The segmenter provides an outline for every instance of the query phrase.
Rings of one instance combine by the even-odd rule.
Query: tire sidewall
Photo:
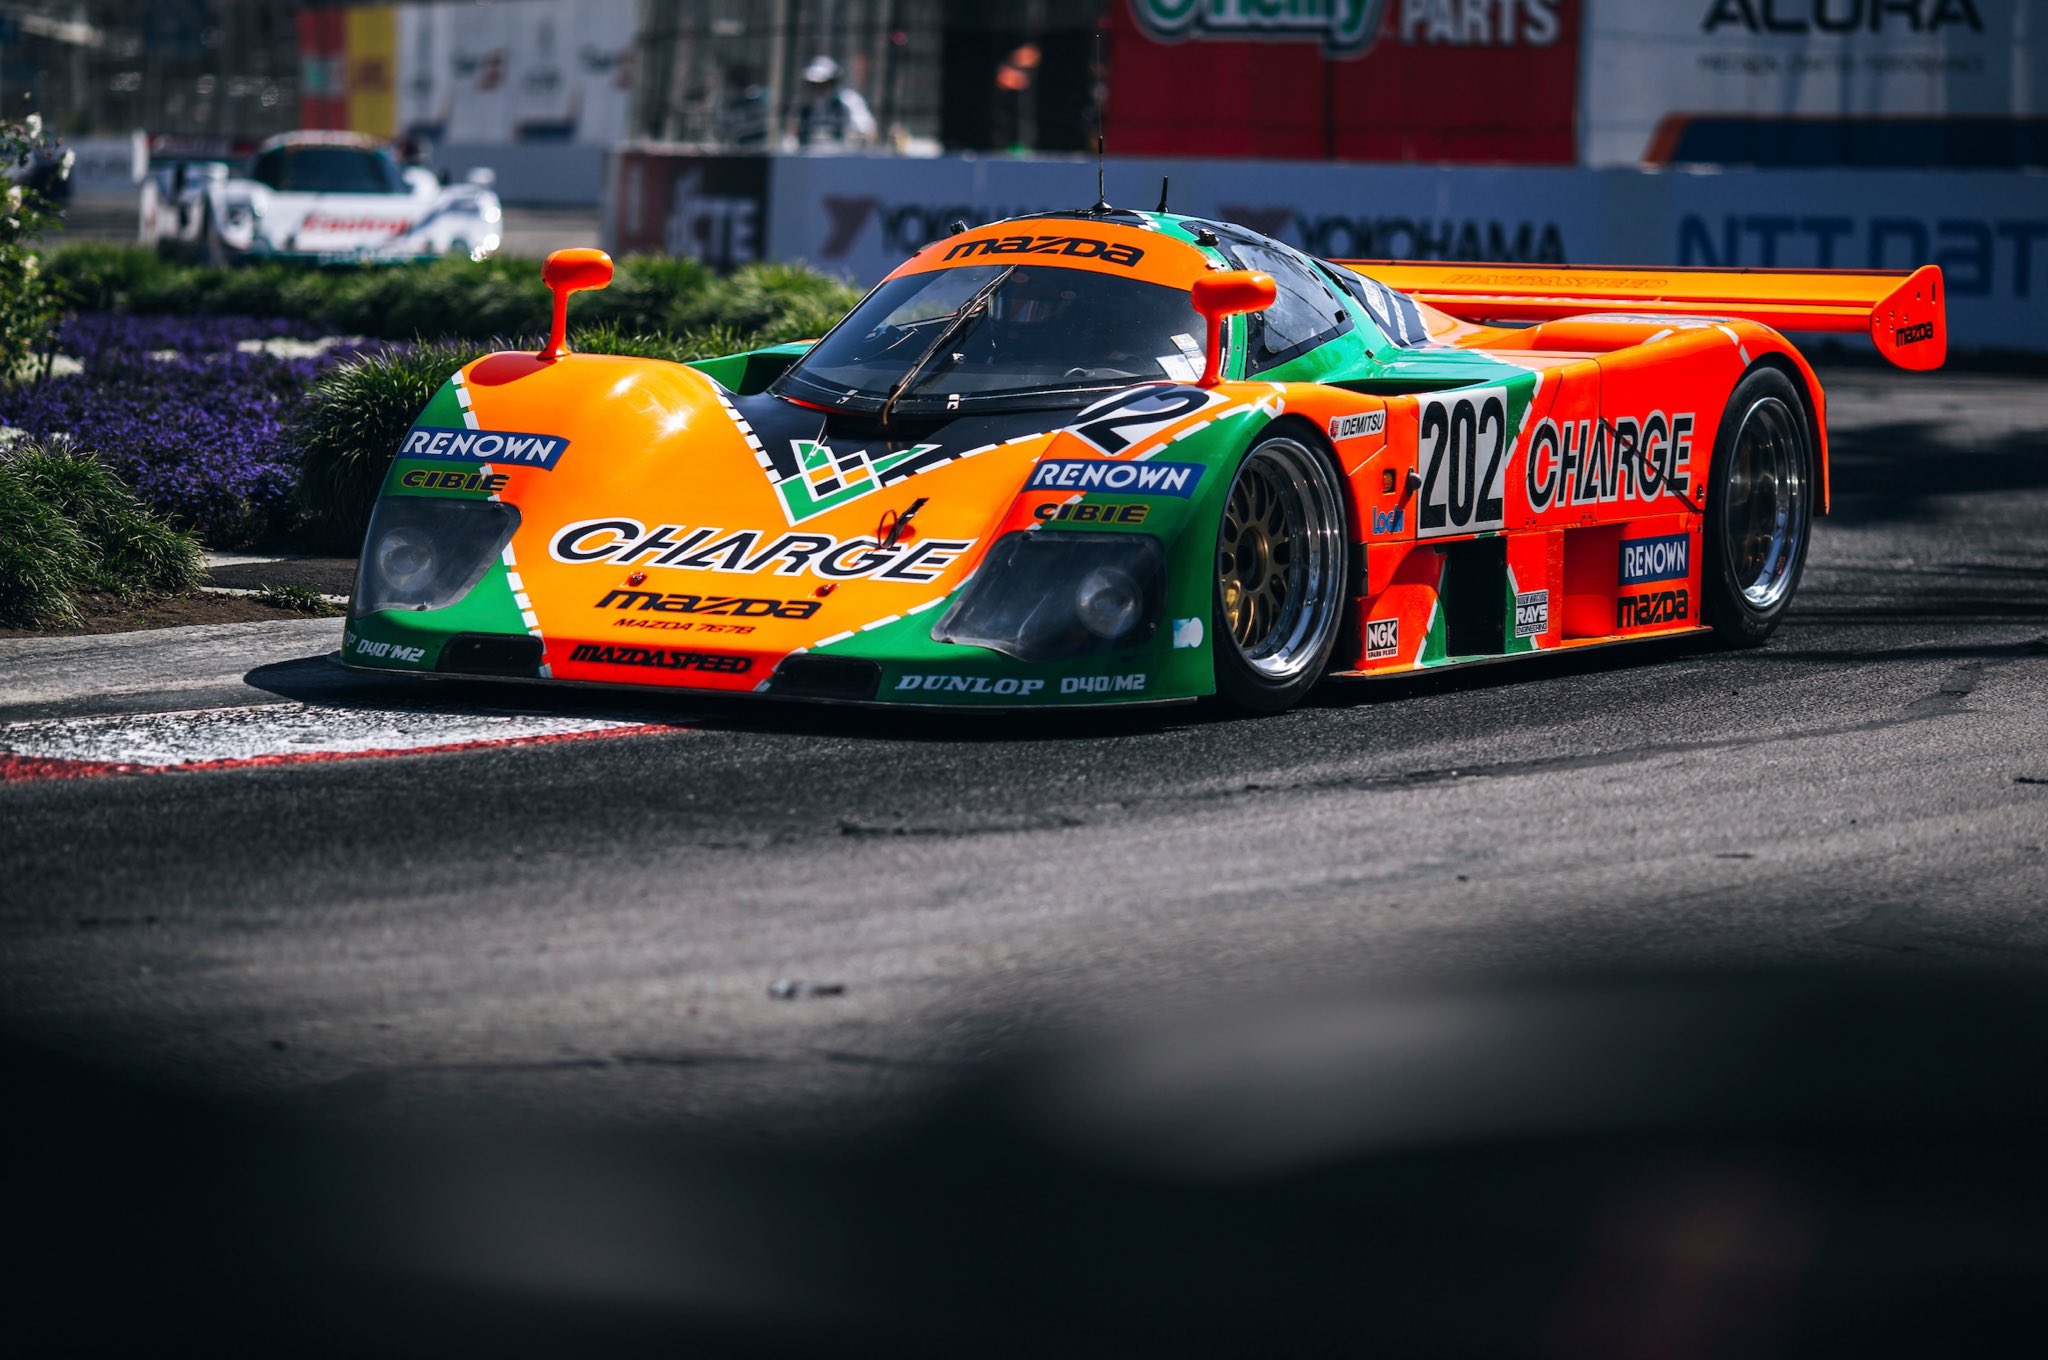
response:
[[[1704,560],[1702,580],[1704,620],[1725,644],[1753,647],[1765,641],[1774,631],[1797,592],[1811,536],[1814,496],[1817,490],[1814,447],[1807,407],[1797,384],[1775,365],[1755,368],[1733,388],[1717,431],[1702,529]],[[1773,605],[1761,609],[1745,597],[1726,546],[1731,476],[1737,439],[1750,409],[1767,398],[1777,398],[1790,409],[1800,442],[1805,493],[1798,508],[1801,520],[1785,591]]]
[[[1350,521],[1341,474],[1329,450],[1309,429],[1280,425],[1262,430],[1234,467],[1218,507],[1209,560],[1211,583],[1211,646],[1217,696],[1227,704],[1250,712],[1276,713],[1296,705],[1323,679],[1338,638],[1344,633],[1343,613],[1349,594],[1351,542]],[[1327,628],[1313,663],[1292,679],[1281,683],[1259,673],[1243,656],[1228,623],[1216,563],[1224,530],[1223,514],[1242,469],[1262,446],[1279,438],[1309,450],[1329,476],[1328,493],[1334,497],[1331,507],[1339,525],[1334,601],[1324,606],[1338,612],[1335,626]]]

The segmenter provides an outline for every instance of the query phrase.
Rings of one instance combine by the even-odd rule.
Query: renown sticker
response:
[[[1620,544],[1620,583],[1625,586],[1657,581],[1685,579],[1689,576],[1689,536],[1682,533],[1639,539],[1623,539]]]
[[[565,437],[481,429],[473,430],[417,425],[408,432],[398,451],[398,457],[504,464],[551,470],[571,442]]]
[[[1131,462],[1097,459],[1050,459],[1035,465],[1025,490],[1109,491],[1124,494],[1191,497],[1204,472],[1203,464],[1157,461]]]

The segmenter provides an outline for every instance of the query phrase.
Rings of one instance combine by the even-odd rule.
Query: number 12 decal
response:
[[[1506,388],[1465,389],[1454,394],[1419,397],[1419,460],[1423,469],[1417,535],[1424,538],[1498,530],[1504,526],[1504,473],[1510,450],[1510,435],[1506,425]]]

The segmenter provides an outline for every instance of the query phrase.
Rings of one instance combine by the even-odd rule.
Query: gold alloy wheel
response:
[[[1241,656],[1265,681],[1289,682],[1323,661],[1340,620],[1343,512],[1335,475],[1323,458],[1293,439],[1278,437],[1263,441],[1246,456],[1227,495],[1217,545],[1217,583],[1222,622]]]

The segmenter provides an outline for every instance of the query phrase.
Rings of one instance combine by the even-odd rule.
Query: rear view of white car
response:
[[[323,263],[410,261],[454,254],[482,260],[500,245],[502,213],[489,170],[473,170],[465,182],[446,185],[424,167],[403,166],[377,141],[350,133],[300,131],[275,137],[263,143],[238,171],[218,162],[195,162],[152,173],[144,191],[143,240],[217,264],[264,258],[291,258]]]

